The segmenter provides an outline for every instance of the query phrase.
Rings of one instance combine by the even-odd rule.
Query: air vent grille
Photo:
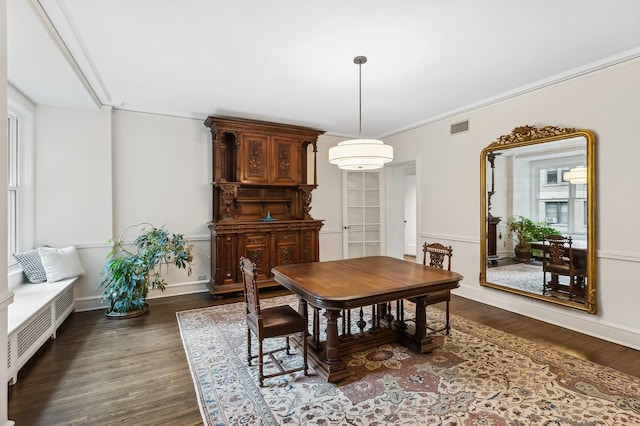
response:
[[[74,288],[70,287],[60,296],[56,299],[55,306],[56,316],[56,320],[60,319],[62,315],[73,303],[73,289]]]
[[[52,325],[52,317],[51,306],[49,306],[34,319],[30,321],[28,325],[18,333],[17,342],[17,353],[19,358],[28,351],[32,344],[38,340],[42,336],[46,334]]]
[[[464,132],[469,131],[469,122],[470,121],[466,120],[465,121],[457,123],[451,125],[450,134],[452,135]]]

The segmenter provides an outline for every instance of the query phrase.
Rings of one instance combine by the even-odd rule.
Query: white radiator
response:
[[[73,278],[54,283],[28,284],[20,284],[14,290],[14,300],[8,310],[8,328],[7,367],[10,385],[16,382],[19,369],[26,363],[49,338],[55,338],[57,329],[74,309],[74,292],[73,285],[77,278]]]

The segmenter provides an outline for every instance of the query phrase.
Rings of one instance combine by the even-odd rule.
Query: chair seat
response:
[[[563,265],[547,264],[543,267],[545,272],[557,274],[562,275],[583,275],[584,271],[580,268],[572,268],[568,265]]]
[[[262,309],[263,330],[265,338],[286,335],[306,331],[308,328],[308,320],[288,305]]]
[[[554,265],[548,264],[543,268],[546,272],[564,275],[569,275],[569,273],[570,269],[568,265]]]

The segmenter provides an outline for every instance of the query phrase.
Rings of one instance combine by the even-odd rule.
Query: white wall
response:
[[[120,237],[123,230],[130,225],[147,222],[190,237],[197,248],[193,273],[189,278],[183,271],[171,270],[167,277],[168,288],[164,295],[204,291],[209,275],[209,250],[207,221],[211,215],[209,135],[203,124],[194,120],[109,110],[82,110],[39,105],[36,114],[36,232],[36,245],[77,246],[86,273],[76,284],[75,291],[77,310],[94,309],[101,306],[98,287],[105,258],[110,249],[109,240]],[[125,235],[128,240],[135,238],[134,231]],[[150,298],[161,295],[152,291]]]
[[[386,142],[394,146],[396,158],[420,158],[419,170],[430,171],[420,176],[419,197],[422,214],[417,223],[421,239],[438,239],[454,245],[456,252],[454,269],[465,277],[457,294],[632,347],[640,349],[640,314],[637,308],[640,292],[636,277],[640,276],[640,227],[634,225],[635,212],[640,206],[638,198],[628,195],[636,193],[640,178],[640,169],[637,165],[640,154],[640,146],[637,142],[635,122],[640,114],[640,58],[454,117],[391,137]],[[583,128],[592,130],[597,134],[596,179],[598,183],[596,195],[598,313],[593,315],[529,299],[480,286],[478,280],[480,270],[479,247],[480,217],[479,194],[479,165],[481,150],[499,136],[510,133],[513,128],[525,124]],[[470,132],[449,136],[449,125],[466,119],[470,119]]]
[[[337,166],[328,163],[328,150],[345,139],[324,135],[319,137],[317,158],[318,168],[318,188],[312,192],[312,209],[310,213],[314,219],[324,220],[324,224],[320,231],[319,245],[320,249],[320,261],[342,259],[343,251],[342,238],[343,234],[342,213],[342,173]]]
[[[38,105],[36,111],[35,174],[35,246],[48,245],[55,247],[76,246],[86,273],[75,285],[75,296],[81,309],[86,302],[92,307],[100,306],[97,300],[97,287],[105,257],[110,248],[106,243],[112,236],[111,111],[68,108]]]
[[[170,232],[185,234],[194,245],[195,251],[192,276],[188,276],[185,271],[172,268],[166,279],[168,286],[163,295],[157,291],[150,292],[149,298],[201,291],[205,291],[210,272],[210,237],[207,225],[212,216],[211,161],[211,133],[204,125],[204,120],[197,120],[121,111],[115,111],[113,115],[113,203],[114,231],[117,237],[129,226],[145,222],[164,227]],[[126,233],[124,239],[131,240],[136,236],[135,230]]]

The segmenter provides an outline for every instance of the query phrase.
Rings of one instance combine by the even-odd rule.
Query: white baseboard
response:
[[[174,284],[168,284],[164,292],[156,290],[151,291],[147,299],[153,299],[197,293],[208,292],[207,281],[195,281],[193,282],[189,282]],[[99,296],[91,296],[93,297],[78,298],[76,299],[75,312],[81,312],[102,309],[106,308],[106,304],[102,303]]]
[[[640,329],[623,328],[618,325],[603,321],[600,317],[580,311],[563,308],[558,310],[552,305],[542,302],[503,292],[494,292],[493,289],[483,288],[478,289],[462,285],[452,293],[460,296],[512,312],[565,328],[600,339],[635,349],[640,351]]]

